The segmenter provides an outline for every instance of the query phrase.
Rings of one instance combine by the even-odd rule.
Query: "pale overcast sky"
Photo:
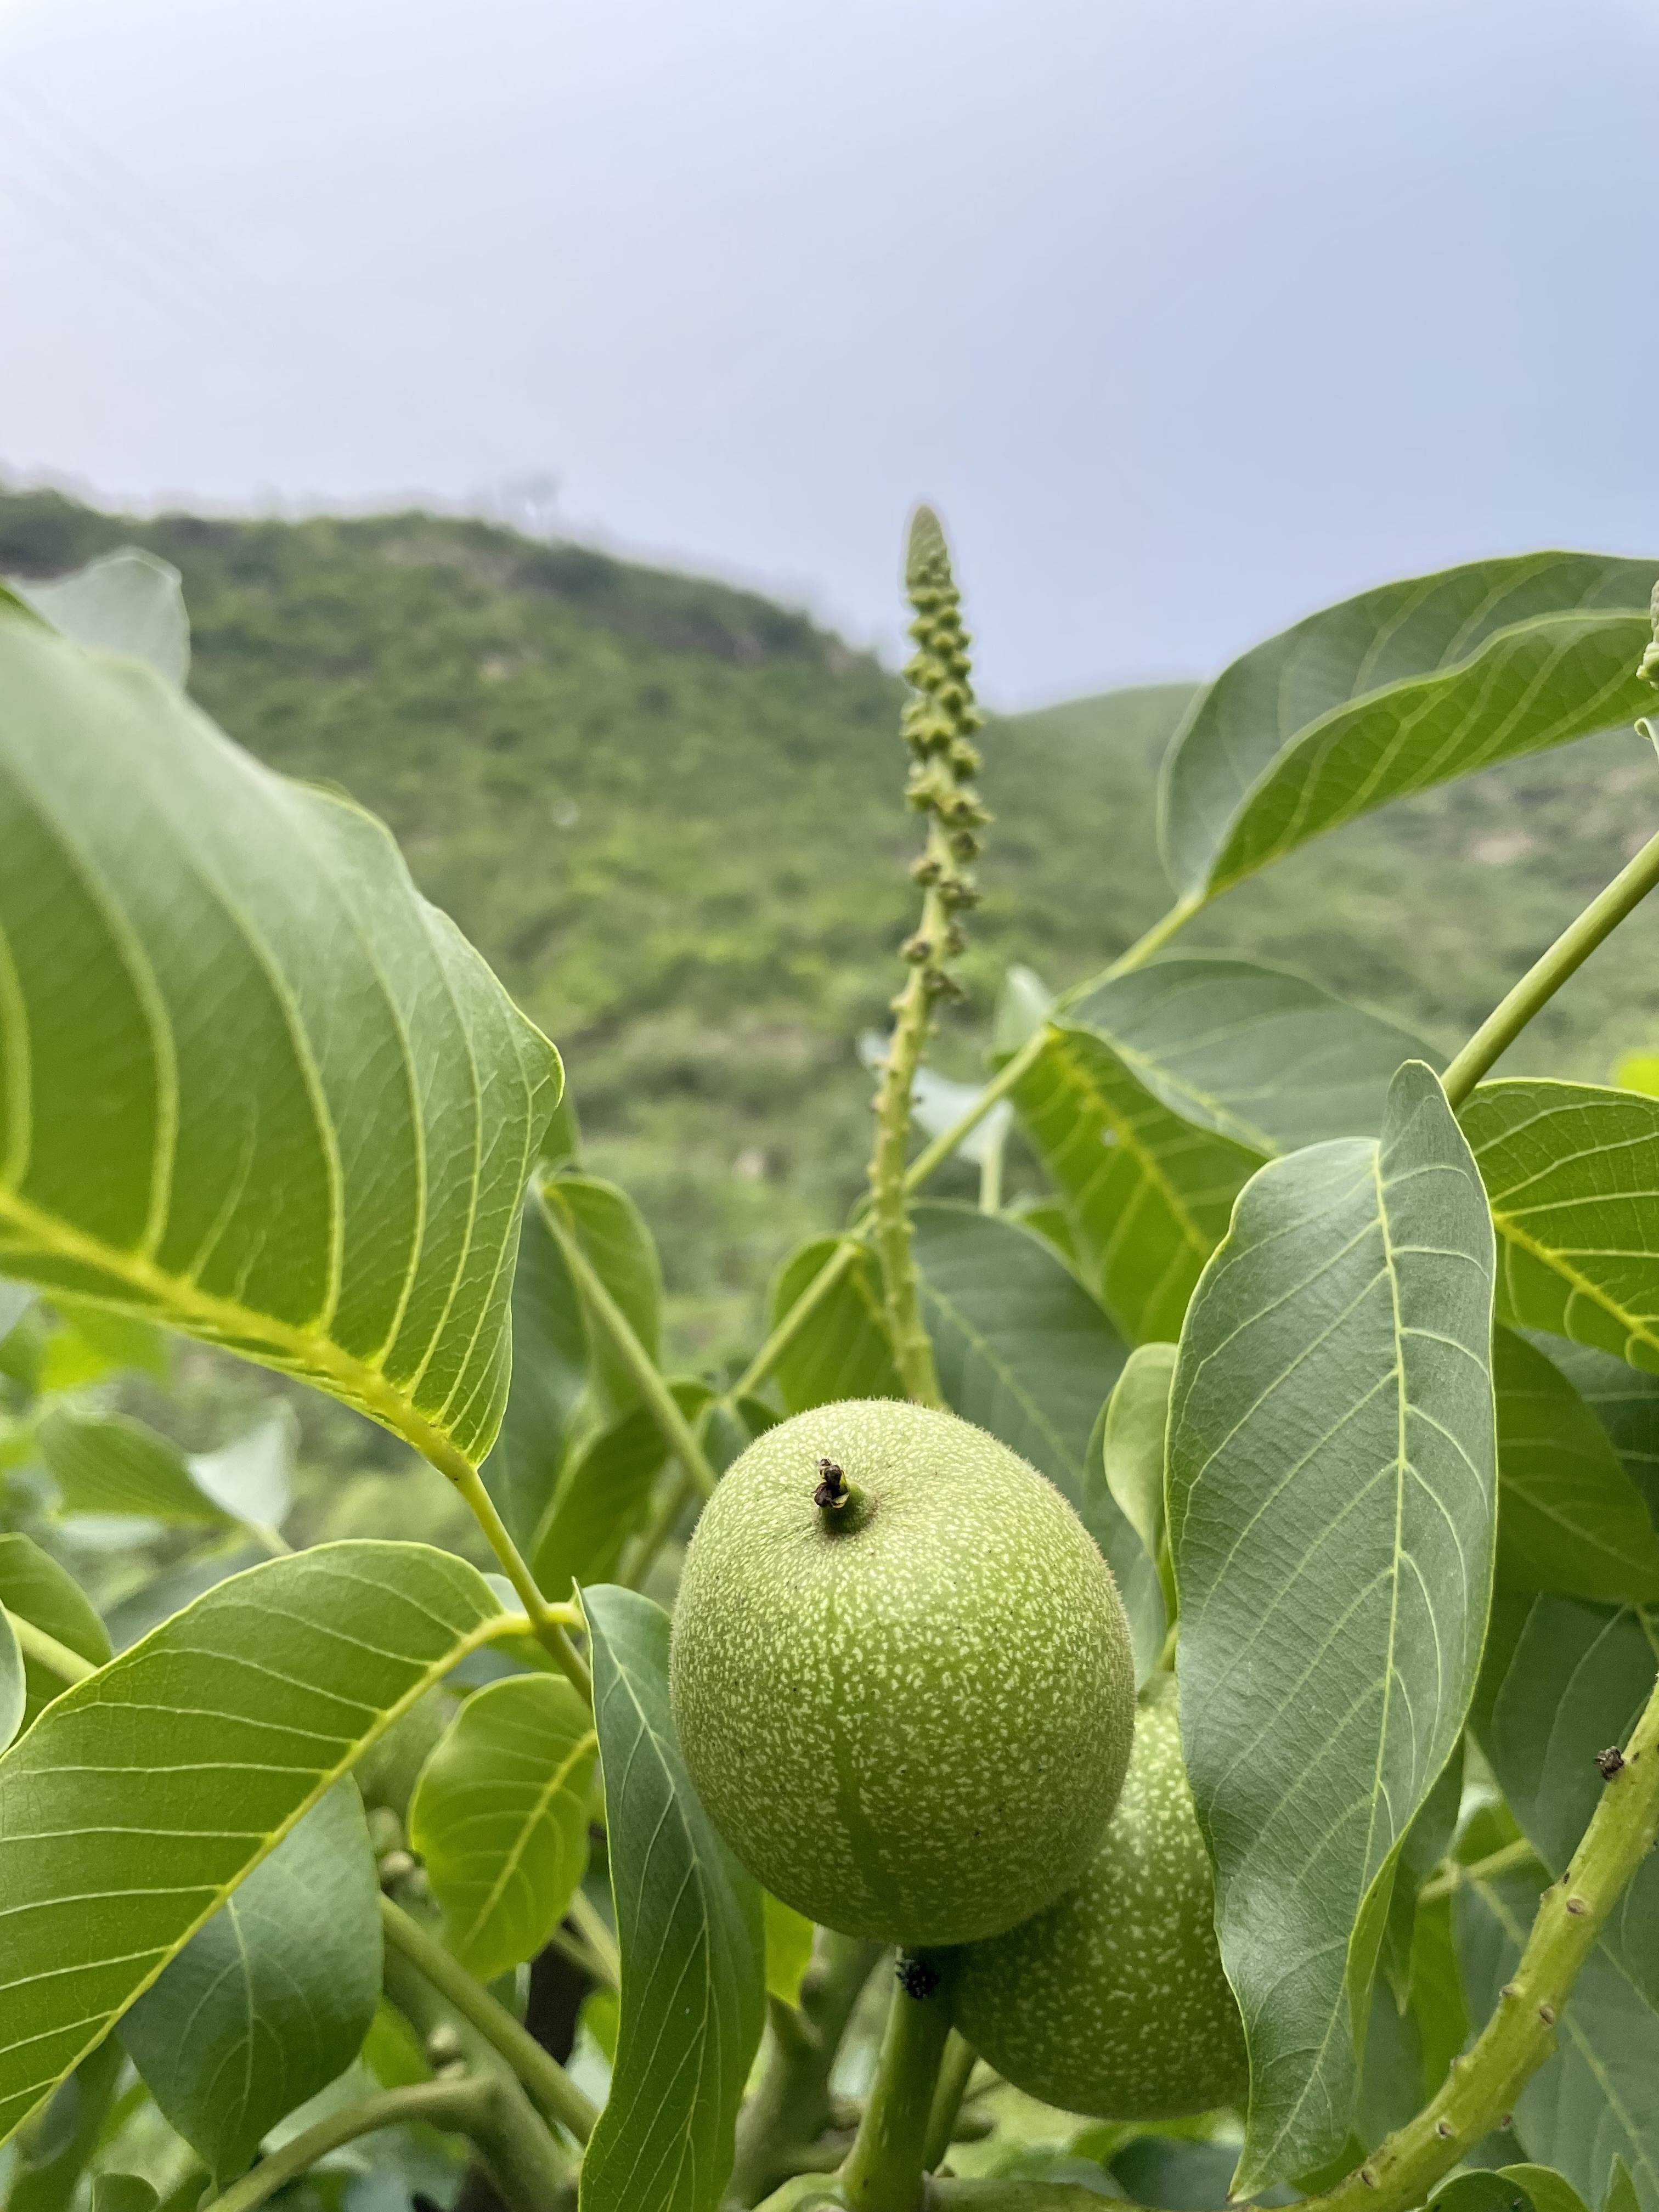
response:
[[[0,471],[76,481],[112,499],[295,507],[429,495],[459,501],[500,481],[547,471],[571,532],[772,586],[866,640],[891,641],[897,533],[915,495],[939,502],[956,541],[989,695],[1006,704],[1205,668],[1312,606],[1392,574],[1553,541],[1638,553],[1659,548],[1659,0],[0,0]]]

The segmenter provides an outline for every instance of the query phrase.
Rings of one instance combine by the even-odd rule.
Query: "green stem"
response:
[[[589,1312],[611,1338],[670,1448],[705,1498],[712,1496],[718,1480],[690,1425],[651,1357],[592,1263],[560,1201],[556,1183],[537,1187],[541,1210]]]
[[[881,1268],[887,1330],[899,1376],[910,1400],[933,1407],[943,1405],[931,1340],[921,1317],[912,1247],[906,1163],[914,1090],[932,1021],[932,985],[938,973],[930,961],[917,961],[894,1004],[896,1015],[875,1102],[876,1134],[868,1172],[872,1200],[872,1239]],[[943,942],[951,927],[950,913],[936,886],[927,888],[915,943],[936,947]],[[927,857],[942,872],[948,872],[952,860],[948,839],[936,820],[929,823]]]
[[[1384,2141],[1361,2167],[1309,2205],[1328,2212],[1404,2212],[1423,2203],[1432,2188],[1514,2106],[1521,2089],[1555,2047],[1555,2023],[1616,1902],[1659,1835],[1659,1686],[1656,1687],[1626,1749],[1624,1765],[1607,1781],[1592,1819],[1561,1881],[1545,1889],[1519,1962],[1495,2012],[1470,2051],[1455,2062],[1443,2088],[1413,2121]]]
[[[1486,1881],[1518,1868],[1537,1863],[1537,1854],[1529,1842],[1522,1838],[1468,1866],[1449,1863],[1445,1869],[1425,1884],[1417,1895],[1419,1905],[1435,1903],[1468,1886]]]
[[[874,2079],[856,2139],[839,2177],[840,2192],[852,2212],[915,2212],[921,2201],[924,2149],[939,2071],[951,2025],[951,2003],[948,1979],[939,1981],[925,1997],[911,1996],[902,1983],[896,1984]]]
[[[614,1990],[620,1990],[621,1970],[619,1952],[615,1935],[599,1911],[579,1887],[569,1902],[568,1915],[582,1938],[599,1961],[601,1977]]]
[[[506,2062],[539,2108],[581,2142],[586,2142],[598,2115],[595,2107],[560,2065],[420,1923],[387,1897],[381,1896],[382,1924],[386,1941],[403,1954]]]
[[[477,1469],[469,1464],[451,1474],[451,1480],[474,1514],[523,1604],[533,1633],[575,1686],[592,1701],[592,1674],[568,1635],[562,1609],[553,1607],[543,1593],[506,1527]]]
[[[746,2102],[738,2119],[731,2194],[745,2205],[785,2184],[817,2151],[836,2116],[830,2087],[830,2075],[851,2017],[879,1956],[880,1946],[820,1929],[802,1986],[799,2014],[772,2002],[772,2035],[767,2063],[754,2094]]]
[[[743,1396],[753,1395],[768,1379],[778,1360],[819,1305],[848,1271],[860,1254],[866,1249],[862,1237],[848,1236],[843,1240],[773,1329],[744,1374],[725,1395],[723,1402],[729,1404]]]
[[[1455,1109],[1534,1016],[1614,928],[1623,921],[1659,882],[1659,835],[1656,835],[1556,940],[1508,994],[1458,1054],[1443,1077],[1443,1088]]]
[[[945,2178],[934,2180],[930,2185],[927,2212],[1098,2212],[1103,2200],[1100,2192],[1080,2185],[998,2179],[969,2179]],[[1139,2212],[1136,2207],[1112,2198],[1113,2212]]]
[[[979,1206],[982,1212],[994,1215],[1001,1211],[1007,1126],[1006,1121],[988,1139],[981,1163]]]
[[[1198,896],[1178,902],[1124,951],[1105,971],[1107,980],[1137,969],[1173,938],[1208,902],[1204,896]]]
[[[979,2054],[955,2028],[951,2029],[940,2067],[925,2139],[923,2161],[925,2171],[934,2173],[948,2154],[961,2107]]]
[[[1010,1092],[1041,1055],[1049,1035],[1046,1023],[994,1074],[963,1115],[919,1153],[902,1178],[906,1194],[914,1194],[954,1152],[994,1106]]]
[[[23,1658],[34,1661],[70,1686],[97,1672],[97,1667],[22,1616],[1,1607]]]
[[[362,2136],[392,2126],[419,2123],[470,2135],[482,2119],[490,2086],[476,2076],[416,2083],[390,2089],[333,2112],[270,2154],[222,2193],[208,2200],[203,2212],[251,2212],[333,2150]]]

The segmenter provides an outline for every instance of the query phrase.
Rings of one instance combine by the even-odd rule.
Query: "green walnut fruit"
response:
[[[1127,1621],[1110,1573],[1073,1509],[1042,1476],[993,1437],[951,1415],[893,1400],[825,1406],[784,1422],[752,1443],[722,1479],[690,1547],[675,1615],[670,1662],[673,1711],[688,1768],[702,1804],[737,1854],[768,1890],[823,1925],[908,1946],[957,1944],[1007,1928],[1055,1898],[1089,1863],[1120,1793],[1133,1729],[1133,1669]]]
[[[1164,1676],[1140,1706],[1127,1778],[1116,1812],[1085,1876],[1056,1903],[1022,1925],[963,1953],[957,1999],[957,2024],[990,2063],[1023,2091],[1061,2109],[1111,2120],[1155,2120],[1194,2114],[1243,2100],[1249,2078],[1239,2010],[1223,1971],[1213,1925],[1213,1882],[1183,1763],[1172,1680]]]

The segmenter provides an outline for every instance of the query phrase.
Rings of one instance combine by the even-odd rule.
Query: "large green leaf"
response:
[[[592,1637],[596,1716],[605,1791],[611,1877],[622,1964],[621,2020],[610,2096],[588,2147],[580,2182],[581,2212],[716,2212],[732,2169],[735,2118],[763,2021],[765,1951],[761,1893],[705,1816],[686,1776],[668,1702],[669,1617],[635,1592],[605,1586],[582,1593]]]
[[[1629,1476],[1645,1500],[1651,1517],[1659,1522],[1659,1374],[1641,1371],[1598,1348],[1536,1331],[1531,1340],[1561,1370],[1602,1425]]]
[[[1511,1589],[1547,1590],[1607,1601],[1659,1601],[1659,1540],[1644,1499],[1626,1474],[1604,1428],[1559,1367],[1528,1340],[1500,1327],[1494,1343],[1500,1486],[1498,1571],[1500,1584]]]
[[[331,1788],[195,1936],[121,2020],[119,2037],[162,2112],[222,2185],[251,2165],[267,2131],[344,2072],[360,2051],[380,1998],[383,1962],[377,1873],[362,1807],[355,1785],[348,1779]]]
[[[97,1612],[66,1570],[25,1534],[15,1532],[0,1534],[0,1606],[38,1627],[94,1666],[102,1665],[111,1656],[110,1638]],[[26,1705],[22,1726],[31,1726],[44,1706],[58,1696],[65,1686],[61,1678],[37,1661],[26,1662]]]
[[[1491,1082],[1475,1090],[1459,1115],[1486,1185],[1500,1243],[1500,1315],[1505,1320],[1598,1347],[1650,1371],[1659,1371],[1659,1098],[1595,1086],[1532,1079]]]
[[[155,1431],[126,1416],[92,1413],[66,1405],[55,1406],[39,1424],[37,1435],[41,1457],[58,1491],[61,1505],[65,1512],[147,1516],[175,1526],[222,1527],[228,1517],[193,1480],[183,1453]]]
[[[512,1295],[513,1370],[499,1435],[483,1468],[483,1479],[516,1544],[528,1553],[548,1506],[588,1378],[588,1337],[581,1305],[564,1260],[538,1202],[524,1208]]]
[[[536,1542],[532,1563],[539,1584],[554,1597],[567,1597],[573,1585],[598,1583],[615,1574],[628,1541],[645,1516],[658,1479],[667,1462],[670,1451],[653,1410],[639,1406],[579,1445],[562,1472]],[[713,1395],[705,1384],[678,1382],[670,1386],[682,1412],[695,1420]]]
[[[1286,972],[1224,957],[1164,961],[1092,987],[1052,1018],[1048,1045],[1012,1094],[1028,1134],[1067,1207],[1079,1258],[1119,1324],[1133,1340],[1174,1340],[1200,1267],[1224,1233],[1237,1192],[1267,1157],[1330,1137],[1372,1134],[1380,1125],[1389,1079],[1404,1059],[1431,1057],[1408,1034]]]
[[[592,1715],[583,1698],[562,1677],[527,1674],[490,1684],[469,1698],[425,1764],[410,1810],[410,1836],[444,1913],[451,1949],[479,1978],[489,1981],[535,1956],[561,1921],[586,1869],[590,1795],[598,1744]]]
[[[115,2099],[125,2057],[118,2040],[107,2037],[42,2106],[15,2139],[5,2212],[70,2212],[83,2190],[87,2166],[94,2154]]]
[[[1653,1690],[1659,1655],[1659,1607],[1602,1606],[1558,1595],[1514,1594],[1497,1599],[1473,1717],[1475,1734],[1522,1830],[1553,1875],[1564,1873],[1600,1800],[1604,1784],[1595,1759],[1604,1747],[1625,1743]],[[1602,1942],[1654,2004],[1659,2007],[1659,1859],[1649,1858],[1629,1883],[1603,1931]]]
[[[570,1224],[589,1261],[653,1361],[660,1362],[662,1282],[659,1262],[651,1234],[632,1199],[616,1185],[592,1176],[564,1174],[544,1185],[547,1204],[556,1206]],[[589,1324],[593,1378],[601,1411],[614,1418],[639,1401],[639,1389],[629,1367],[603,1325]]]
[[[951,1410],[997,1437],[1049,1479],[1076,1508],[1082,1504],[1090,1443],[1100,1411],[1122,1368],[1127,1349],[1098,1304],[1044,1240],[1012,1220],[952,1203],[927,1203],[914,1211],[914,1255],[922,1315],[932,1338],[942,1393]]]
[[[1356,2091],[1354,2034],[1363,2021],[1399,1844],[1461,1735],[1485,1633],[1495,1539],[1496,1477],[1490,1351],[1493,1260],[1491,1225],[1474,1164],[1432,1073],[1408,1063],[1392,1085],[1380,1143],[1336,1139],[1268,1165],[1242,1194],[1229,1237],[1205,1272],[1182,1340],[1169,1428],[1169,1528],[1182,1616],[1178,1662],[1184,1747],[1200,1820],[1216,1864],[1218,1931],[1251,2048],[1252,2093],[1238,2190],[1315,2168],[1342,2148]]]
[[[392,1723],[462,1657],[501,1633],[504,1618],[490,1586],[465,1562],[417,1545],[362,1541],[332,1545],[264,1564],[215,1588],[51,1706],[0,1759],[0,2140],[94,2044],[252,1871]]]
[[[10,589],[61,633],[81,646],[143,659],[173,685],[183,687],[190,671],[190,630],[179,571],[142,548],[125,547],[102,556],[73,574],[47,580],[10,580]]]
[[[787,1413],[794,1413],[842,1400],[904,1396],[885,1329],[878,1268],[872,1255],[860,1250],[786,1347],[775,1366],[776,1381]],[[774,1326],[789,1312],[839,1250],[842,1240],[827,1237],[807,1243],[790,1256],[779,1273],[772,1291],[771,1311]]]
[[[1656,564],[1596,555],[1548,552],[1485,562],[1383,586],[1325,610],[1244,653],[1198,698],[1170,747],[1161,794],[1160,841],[1171,878],[1184,899],[1200,901],[1316,836],[1390,800],[1486,766],[1634,718],[1651,700],[1635,670],[1650,632],[1648,609]]]
[[[0,605],[0,1267],[11,1275],[147,1315],[312,1380],[451,1464],[476,1462],[494,1437],[508,1378],[507,1300],[520,1198],[561,1079],[557,1058],[447,920],[418,896],[385,830],[351,805],[274,775],[231,744],[173,688],[139,664],[84,652],[14,605]]]
[[[1612,2179],[1614,2160],[1623,2158],[1644,2212],[1659,2209],[1659,2017],[1628,1978],[1604,1938],[1582,1968],[1559,2022],[1557,2050],[1521,2091],[1514,2109],[1514,2130],[1530,2158],[1558,2169],[1589,2203],[1600,2205]],[[1511,1979],[1536,1911],[1540,1888],[1539,1877],[1516,1874],[1465,1886],[1454,1904],[1460,1957],[1472,2014],[1483,2020],[1496,2008],[1501,1988]]]

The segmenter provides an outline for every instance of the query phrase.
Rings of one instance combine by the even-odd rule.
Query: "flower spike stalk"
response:
[[[972,698],[969,643],[942,528],[932,509],[922,506],[912,519],[905,583],[914,617],[908,630],[918,648],[902,672],[913,692],[903,713],[901,730],[912,757],[906,799],[927,819],[927,842],[911,872],[925,892],[920,926],[902,948],[911,972],[892,1005],[896,1019],[875,1102],[877,1130],[870,1170],[873,1239],[882,1270],[886,1319],[900,1376],[910,1398],[935,1407],[942,1403],[930,1340],[920,1316],[906,1192],[905,1155],[914,1086],[938,1002],[961,994],[950,964],[964,948],[961,917],[978,897],[969,866],[980,853],[981,832],[990,817],[973,784],[981,760],[973,738],[984,721]]]

